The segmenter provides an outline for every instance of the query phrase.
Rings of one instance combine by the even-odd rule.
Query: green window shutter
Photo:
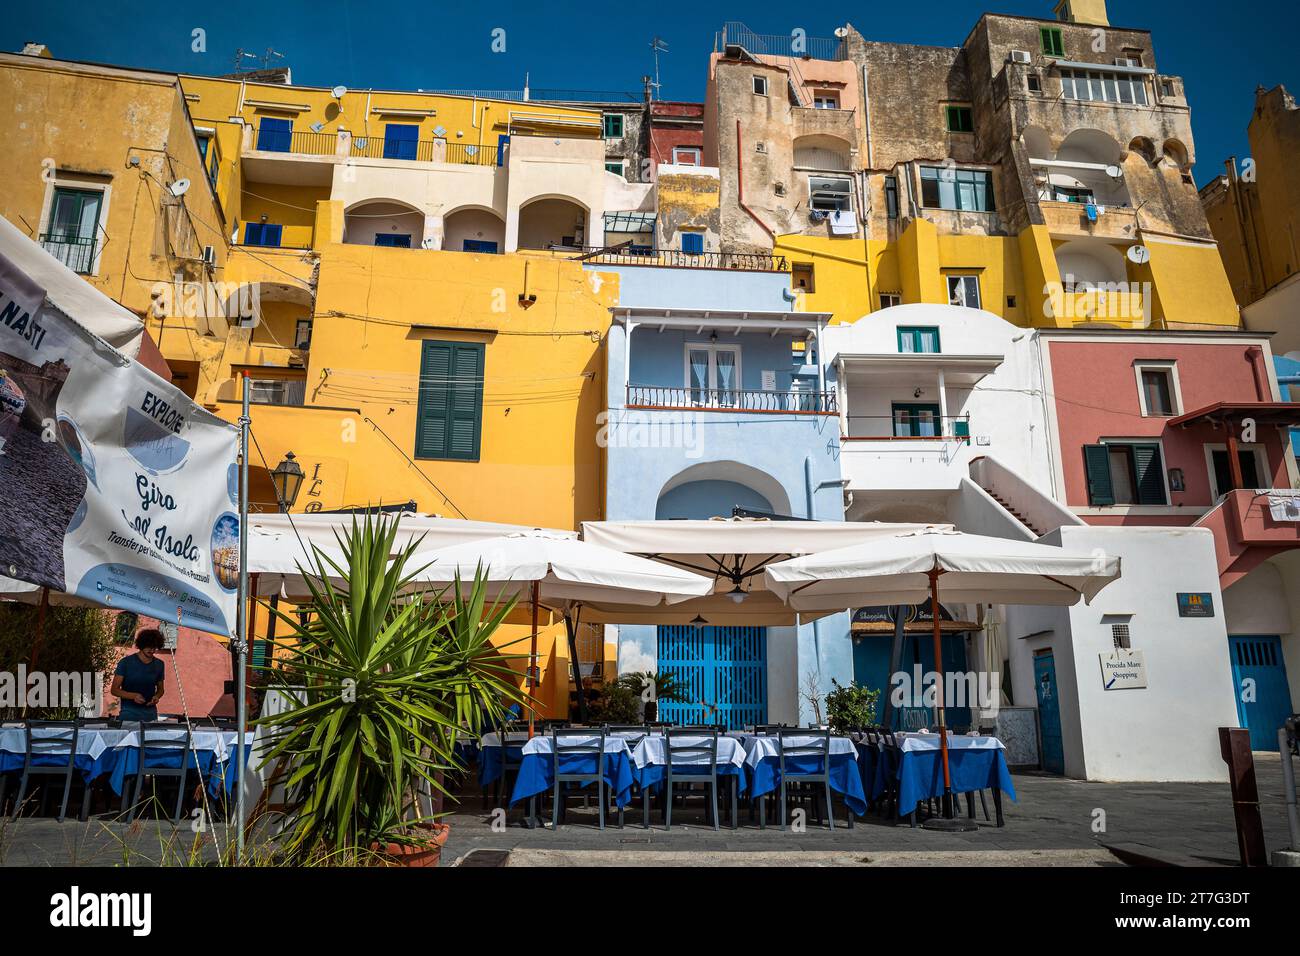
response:
[[[1041,47],[1043,54],[1050,56],[1063,56],[1063,44],[1062,33],[1059,28],[1049,28],[1045,27],[1040,29]]]
[[[1133,445],[1134,470],[1136,477],[1138,503],[1144,505],[1167,505],[1165,489],[1163,461],[1159,445],[1151,444]]]
[[[1109,462],[1109,451],[1106,445],[1088,445],[1083,448],[1085,460],[1085,470],[1087,482],[1089,503],[1093,505],[1114,505],[1114,495]]]
[[[483,344],[424,341],[422,349],[414,457],[478,461],[481,440],[482,388],[484,349]]]

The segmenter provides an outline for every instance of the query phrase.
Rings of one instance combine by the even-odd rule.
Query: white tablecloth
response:
[[[501,747],[500,736],[499,732],[489,732],[480,737],[480,748]],[[508,732],[506,736],[508,744],[512,745],[525,743],[529,738],[526,731],[520,732]]]
[[[118,728],[80,728],[77,743],[77,753],[96,759],[110,748],[138,748],[140,744],[140,731],[136,728],[126,726]],[[196,729],[193,733],[191,745],[194,750],[215,752],[221,762],[228,758],[238,732],[209,729]],[[25,755],[27,729],[20,727],[2,727],[0,731],[0,751]],[[161,738],[182,739],[185,731],[179,724],[175,729],[150,732],[150,740]],[[56,738],[66,732],[51,728],[36,730],[38,742],[42,737]],[[62,746],[53,739],[46,749],[63,750]],[[253,732],[248,732],[245,741],[252,744]]]
[[[896,735],[900,750],[904,752],[925,751],[940,751],[940,740],[938,734],[901,733]],[[1005,749],[1001,741],[996,737],[983,735],[979,736],[959,735],[948,735],[948,750],[977,749]]]
[[[776,758],[779,753],[778,736],[774,735],[744,735],[739,738],[746,753],[745,763],[752,767],[765,758]],[[850,754],[856,756],[857,752],[855,743],[850,738],[841,736],[831,736],[830,741],[830,755]],[[820,738],[816,735],[786,736],[786,745],[790,747],[804,747],[812,745]]]
[[[523,755],[536,754],[549,754],[553,752],[552,740],[551,736],[537,736],[525,744],[522,749]],[[616,753],[628,750],[626,741],[623,737],[607,735],[604,740],[604,753]],[[571,736],[566,739],[566,744],[580,744],[589,746],[599,738],[597,734],[578,736]]]
[[[643,738],[632,752],[633,764],[639,769],[651,765],[663,766],[667,764],[667,752],[666,737],[656,734]],[[719,764],[743,765],[745,758],[744,749],[736,738],[720,736],[717,743],[717,760]],[[674,765],[704,765],[709,761],[706,754],[687,754],[677,756],[674,760]],[[678,746],[704,746],[710,738],[706,736],[680,736],[674,735],[674,744]]]

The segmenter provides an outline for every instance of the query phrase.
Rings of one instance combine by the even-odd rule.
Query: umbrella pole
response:
[[[29,668],[34,672],[37,667],[40,648],[44,638],[47,609],[49,605],[49,587],[41,587],[40,600],[38,607],[36,634],[32,649]]]
[[[577,605],[571,613],[566,612],[564,617],[569,646],[573,677],[575,683],[579,720],[584,725],[587,721],[587,708],[582,680],[581,670],[576,635],[581,605]]]
[[[533,738],[535,731],[535,725],[537,674],[539,593],[539,583],[535,580],[532,585],[531,604],[531,637],[528,680],[529,692],[529,739]]]
[[[954,818],[954,803],[951,785],[948,744],[944,708],[941,626],[937,581],[943,570],[936,566],[929,573],[933,627],[933,645],[936,676],[936,707],[944,783],[944,792],[941,799],[943,818],[931,818],[921,825],[926,828],[956,832],[967,832],[979,829],[973,821]]]

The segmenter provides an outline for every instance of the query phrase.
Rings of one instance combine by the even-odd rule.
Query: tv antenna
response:
[[[653,84],[656,98],[659,93],[660,86],[659,77],[659,53],[669,53],[668,43],[656,34],[649,45],[653,53],[655,66],[655,80]]]

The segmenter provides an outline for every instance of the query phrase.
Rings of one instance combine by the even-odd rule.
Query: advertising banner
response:
[[[238,565],[237,430],[193,403],[183,393],[102,341],[48,301],[40,284],[0,252],[0,568],[0,574],[121,610],[127,610],[214,634],[228,634],[234,629]]]

